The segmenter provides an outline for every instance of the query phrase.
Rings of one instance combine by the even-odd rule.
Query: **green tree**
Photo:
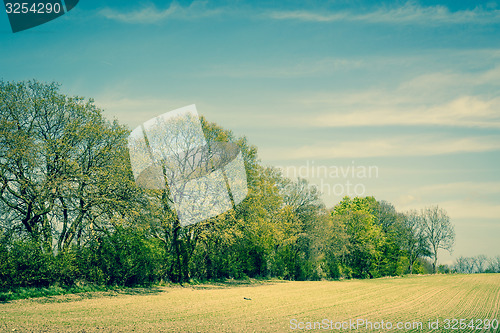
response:
[[[60,252],[75,242],[79,244],[101,229],[108,227],[108,220],[115,215],[123,216],[127,214],[134,192],[134,185],[131,178],[126,147],[127,130],[116,122],[110,123],[103,118],[100,110],[89,100],[77,97],[68,97],[58,92],[59,87],[56,83],[44,84],[34,81],[13,83],[1,81],[0,87],[0,199],[4,226],[8,229],[22,230],[29,238],[42,246],[45,252],[50,252],[55,244]]]
[[[373,214],[375,218],[374,220],[377,225],[381,227],[383,233],[385,238],[381,250],[382,252],[380,264],[380,274],[384,276],[387,275],[399,275],[407,271],[406,269],[402,270],[401,265],[409,259],[405,257],[404,251],[402,251],[400,242],[402,226],[401,227],[402,214],[398,213],[393,205],[386,201],[376,201],[372,200],[370,206],[370,210]]]
[[[352,246],[349,242],[349,236],[346,229],[346,220],[340,215],[336,215],[330,210],[329,214],[325,215],[322,220],[324,224],[320,231],[323,236],[319,238],[320,242],[318,244],[320,253],[324,254],[324,261],[326,273],[328,277],[336,279],[343,277],[352,277],[352,270],[345,264],[348,262],[349,250]]]
[[[379,277],[382,260],[382,251],[385,241],[385,237],[380,226],[374,223],[375,217],[370,210],[376,200],[372,197],[361,198],[357,197],[351,199],[345,196],[342,201],[334,207],[333,215],[339,216],[344,219],[346,227],[346,232],[349,238],[348,256],[345,264],[351,268],[354,277],[362,278],[369,277]]]
[[[165,163],[163,170],[165,182],[165,189],[153,190],[145,190],[144,192],[148,198],[148,207],[144,209],[144,215],[148,215],[153,235],[162,241],[165,247],[166,277],[175,282],[186,282],[192,276],[204,278],[219,277],[222,272],[229,273],[236,265],[227,265],[229,261],[221,257],[229,254],[228,245],[233,244],[236,236],[240,234],[239,227],[246,214],[245,209],[248,205],[243,202],[233,210],[191,225],[182,226],[178,215],[175,209],[175,194],[170,184],[177,181],[176,170],[183,169],[182,179],[189,179],[212,172],[214,167],[213,163],[217,163],[217,158],[224,160],[225,156],[220,155],[221,151],[216,151],[217,145],[228,143],[235,143],[241,152],[247,174],[248,183],[253,185],[256,174],[257,163],[255,147],[249,146],[245,138],[236,139],[232,133],[223,129],[214,123],[209,123],[201,116],[201,123],[208,149],[200,152],[200,147],[192,128],[183,123],[182,119],[175,123],[172,130],[177,132],[172,136],[177,140],[182,138],[183,151],[173,151],[169,153],[170,158]],[[163,148],[170,149],[166,143]]]

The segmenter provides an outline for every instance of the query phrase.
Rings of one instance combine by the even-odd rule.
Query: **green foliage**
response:
[[[424,258],[418,258],[413,268],[413,273],[416,274],[430,274],[434,273],[432,264],[428,259]]]
[[[4,292],[0,291],[0,302],[5,302],[18,299],[22,299],[40,297],[44,297],[61,295],[104,291],[115,290],[120,289],[116,287],[92,285],[79,284],[81,285],[64,286],[66,285],[54,285],[47,287],[17,287],[10,290]]]
[[[118,227],[115,231],[107,235],[102,235],[89,245],[81,254],[80,258],[82,265],[81,271],[86,280],[101,284],[127,286],[142,285],[149,284],[158,280],[161,276],[161,270],[157,269],[161,266],[161,261],[163,249],[158,241],[154,239],[145,237],[145,235],[132,228],[128,228]]]
[[[57,279],[56,273],[59,273],[53,270],[55,258],[51,254],[47,254],[43,252],[39,244],[33,241],[19,241],[14,242],[11,247],[8,260],[11,273],[11,285],[18,286],[49,286],[53,280]]]
[[[409,260],[407,257],[403,256],[401,256],[398,260],[396,269],[395,273],[399,276],[410,273],[408,269],[409,265]]]
[[[344,197],[342,201],[334,208],[333,215],[342,218],[345,222],[345,229],[348,239],[347,251],[348,255],[344,256],[343,263],[351,268],[354,277],[358,278],[377,277],[381,276],[383,267],[383,252],[386,242],[386,238],[380,226],[375,223],[374,207],[376,206],[376,202],[373,197],[361,198],[354,198]]]
[[[246,168],[248,195],[237,207],[221,215],[187,227],[182,228],[166,190],[142,190],[135,185],[129,161],[127,145],[128,129],[115,122],[107,121],[92,100],[62,95],[57,84],[45,84],[34,81],[12,83],[0,81],[0,288],[18,290],[19,294],[31,295],[30,287],[47,288],[52,285],[70,288],[85,285],[129,286],[150,284],[161,281],[179,282],[268,277],[296,280],[308,280],[354,278],[371,278],[429,271],[429,262],[422,259],[438,248],[451,248],[452,240],[448,237],[433,245],[422,221],[434,221],[446,215],[440,211],[425,218],[417,213],[399,214],[391,204],[371,197],[346,197],[331,210],[325,209],[317,190],[304,179],[287,179],[275,168],[261,166],[256,148],[241,138],[202,117],[201,124],[209,146],[219,142],[233,142],[240,148]],[[453,234],[448,222],[443,225]]]

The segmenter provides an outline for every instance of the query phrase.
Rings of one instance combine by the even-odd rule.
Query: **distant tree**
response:
[[[351,270],[347,265],[349,253],[351,246],[349,242],[349,236],[346,229],[346,221],[342,216],[336,215],[331,212],[323,220],[324,225],[320,244],[318,243],[321,252],[324,256],[325,269],[328,277],[336,279],[343,277],[351,277]]]
[[[288,257],[286,261],[288,266],[288,270],[293,278],[303,280],[314,275],[315,258],[319,254],[313,251],[314,245],[318,237],[323,236],[318,234],[319,226],[321,217],[320,214],[324,212],[324,206],[321,200],[319,191],[316,187],[312,186],[304,179],[299,178],[293,182],[287,179],[282,179],[279,186],[283,201],[282,216],[286,217],[281,223],[288,228],[280,228],[286,238],[276,243],[280,248],[288,253]]]
[[[386,201],[382,200],[383,201],[378,201],[373,204],[371,208],[372,213],[375,217],[375,223],[379,224],[383,229],[384,231],[388,231],[397,224],[400,217],[400,215],[392,204]]]
[[[474,272],[474,263],[472,259],[472,258],[460,256],[455,261],[453,268],[457,273],[461,273],[470,274]]]
[[[379,263],[380,273],[382,275],[397,275],[404,274],[408,269],[408,265],[402,265],[408,261],[402,248],[401,240],[403,228],[402,226],[403,214],[397,212],[394,206],[390,203],[386,201],[370,201],[370,211],[374,216],[374,222],[381,227],[385,238],[385,240],[381,249],[382,255]]]
[[[438,267],[437,272],[441,274],[446,274],[450,273],[451,270],[449,266],[445,264],[440,264]]]
[[[484,255],[478,255],[471,258],[472,261],[474,265],[475,272],[478,273],[483,273],[486,271],[488,263],[488,259],[486,255],[482,254]]]
[[[431,251],[433,258],[433,272],[436,273],[438,254],[439,249],[443,249],[451,252],[454,244],[455,236],[454,228],[450,221],[450,219],[445,210],[437,206],[433,206],[423,210],[421,214],[422,216],[422,230]]]
[[[415,269],[418,274],[430,274],[434,272],[432,264],[427,258],[418,258],[414,265],[414,271]]]
[[[493,257],[492,256],[489,260],[489,263],[487,271],[491,273],[500,273],[500,254],[499,256]]]
[[[452,268],[455,272],[460,273],[468,274],[479,273],[500,273],[500,256],[493,257],[489,258],[485,255],[476,255],[478,256],[467,257],[459,256],[455,261]]]
[[[421,257],[429,256],[430,254],[428,247],[421,215],[416,211],[410,211],[403,214],[401,221],[401,226],[399,229],[399,242],[402,250],[405,251],[409,264],[409,269],[410,275],[413,271],[413,266],[417,259]]]

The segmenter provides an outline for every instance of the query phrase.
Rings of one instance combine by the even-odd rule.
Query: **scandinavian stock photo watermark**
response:
[[[129,154],[134,178],[138,186],[147,189],[165,190],[173,207],[182,226],[187,226],[221,214],[237,206],[248,194],[246,171],[242,153],[237,145],[233,143],[208,142],[203,131],[195,105],[191,105],[163,114],[148,120],[133,130],[128,139]],[[279,166],[273,169],[279,171],[281,175],[295,181],[282,183],[272,187],[257,187],[258,191],[278,191],[285,195],[294,195],[298,191],[320,194],[326,197],[341,198],[345,196],[365,196],[367,191],[366,180],[379,178],[379,168],[374,165],[365,166],[356,164],[354,160],[347,165],[322,165],[312,161],[307,161],[301,166]]]
[[[438,319],[423,321],[409,321],[369,320],[361,318],[344,320],[341,321],[325,318],[318,321],[302,321],[295,318],[289,320],[289,329],[294,330],[351,330],[374,331],[378,332],[385,331],[405,331],[409,330],[414,331],[435,331],[439,332],[446,331],[465,331],[478,330],[492,332],[496,332],[499,327],[499,323],[498,319],[460,318],[452,318]]]
[[[166,191],[172,206],[175,210],[181,226],[191,225],[223,213],[235,207],[247,196],[248,191],[246,173],[242,153],[237,145],[229,142],[208,142],[203,131],[195,105],[190,105],[160,115],[149,120],[134,129],[128,137],[129,154],[133,173],[137,185],[145,189],[153,189]]]
[[[5,10],[9,20],[13,33],[29,29],[51,21],[67,13],[71,10],[78,4],[79,0],[24,0],[20,1],[10,0],[4,0]]]
[[[292,330],[422,330],[425,324],[419,321],[394,322],[381,320],[379,321],[372,321],[360,318],[341,321],[324,318],[319,321],[301,321],[297,319],[290,319],[289,324],[289,328]],[[429,321],[428,325],[431,329],[431,324]]]
[[[291,179],[298,179],[300,178],[309,180],[308,186],[309,190],[318,192],[325,196],[333,197],[356,196],[360,197],[366,195],[367,191],[367,186],[366,182],[371,179],[379,179],[379,168],[375,165],[359,165],[353,159],[349,165],[326,165],[317,163],[313,160],[308,160],[304,164],[297,166],[277,166],[276,168],[285,176]],[[287,187],[292,185],[287,185],[284,190],[287,191]]]

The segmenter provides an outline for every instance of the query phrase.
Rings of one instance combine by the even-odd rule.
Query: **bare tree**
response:
[[[429,252],[428,248],[422,220],[422,216],[418,214],[418,212],[413,210],[405,213],[402,219],[399,234],[400,245],[403,250],[405,250],[409,261],[409,272],[412,273],[415,261],[420,257],[425,256],[429,256]]]
[[[479,255],[471,257],[462,257],[457,258],[453,266],[454,270],[459,273],[471,274],[476,273],[483,273],[487,272],[492,273],[500,273],[500,256],[493,257],[489,258],[485,255]]]
[[[489,262],[488,271],[493,273],[500,273],[500,255],[497,255],[499,256],[489,258]]]
[[[436,273],[436,270],[438,258],[438,252],[440,248],[451,252],[454,244],[455,236],[454,226],[451,224],[450,219],[445,210],[437,206],[433,206],[423,210],[421,213],[422,217],[422,229],[433,256],[433,272]]]
[[[457,258],[454,264],[454,270],[458,273],[472,274],[474,271],[474,262],[471,257],[466,257],[460,256],[462,257]]]
[[[488,259],[486,255],[478,255],[471,258],[473,263],[474,269],[476,273],[483,273],[486,271],[488,262]]]

